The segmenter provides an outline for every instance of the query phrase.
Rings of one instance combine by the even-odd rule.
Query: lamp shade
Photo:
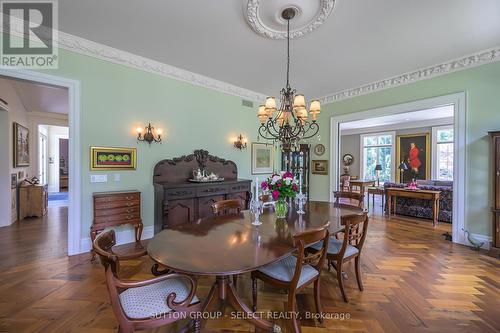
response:
[[[321,106],[319,100],[312,100],[310,104],[310,112],[313,113],[320,113],[321,110]]]
[[[275,97],[267,97],[265,103],[265,107],[266,109],[270,109],[274,111],[276,108],[276,102]]]
[[[408,170],[408,169],[407,165],[403,162],[401,162],[398,168],[400,170]]]
[[[260,105],[258,109],[257,117],[258,115],[259,119],[261,116],[266,116],[266,109],[264,105]]]
[[[299,119],[307,119],[308,116],[307,111],[305,107],[300,107],[296,108],[296,114]]]
[[[304,95],[300,94],[298,95],[296,95],[294,99],[293,106],[294,108],[305,107],[305,99]]]
[[[375,171],[382,171],[382,166],[379,164],[377,164],[375,168]]]

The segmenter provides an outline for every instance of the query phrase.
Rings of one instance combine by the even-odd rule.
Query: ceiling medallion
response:
[[[290,32],[290,39],[298,38],[315,30],[324,23],[334,8],[335,0],[248,0],[244,8],[246,20],[254,31],[261,36],[272,39],[287,39],[286,22],[282,17],[281,14],[285,8],[292,8],[295,12],[295,21],[299,23],[295,25],[295,29]]]

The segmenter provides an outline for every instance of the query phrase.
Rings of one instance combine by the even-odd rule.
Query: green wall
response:
[[[471,232],[484,235],[491,235],[491,215],[490,211],[491,201],[492,181],[490,167],[488,131],[500,129],[500,62],[496,62],[414,83],[324,105],[319,120],[321,127],[321,135],[323,144],[327,145],[327,153],[323,156],[329,156],[330,128],[330,118],[339,115],[356,112],[433,97],[464,91],[467,96],[467,129],[466,138],[467,142],[466,157],[466,226]],[[328,176],[312,175],[311,182],[312,189],[311,198],[317,200],[329,200],[329,181]]]
[[[88,237],[92,218],[92,192],[125,189],[136,189],[142,192],[142,215],[144,226],[153,225],[153,192],[152,177],[154,165],[162,159],[181,156],[200,148],[208,150],[211,154],[235,161],[237,165],[240,178],[254,179],[250,167],[251,153],[250,142],[256,141],[258,124],[256,109],[242,106],[242,98],[226,94],[157,75],[70,52],[59,50],[59,69],[43,72],[81,81],[81,96],[82,180],[82,237]],[[93,145],[104,146],[137,147],[138,162],[136,171],[93,172],[89,171],[89,147]],[[149,122],[154,126],[163,129],[164,137],[162,144],[137,143],[135,127],[144,126]],[[248,149],[240,151],[234,148],[230,139],[240,133],[249,139]],[[102,174],[108,174],[108,183],[90,183],[90,174]],[[121,182],[114,182],[114,173],[120,173]]]

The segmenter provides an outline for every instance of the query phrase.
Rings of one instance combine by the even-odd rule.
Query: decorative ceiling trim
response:
[[[70,51],[114,63],[185,82],[213,90],[255,101],[261,102],[265,100],[266,95],[256,92],[205,76],[134,54],[70,34],[58,30],[58,47]],[[13,17],[11,34],[18,37],[23,37],[23,21]],[[3,26],[0,25],[0,32],[3,32]]]
[[[409,72],[386,79],[363,85],[359,87],[344,90],[339,92],[324,96],[319,99],[322,104],[326,104],[341,100],[347,99],[407,84],[459,71],[489,63],[500,61],[500,46],[481,51],[473,54],[456,59],[433,66],[428,67],[414,71]]]
[[[272,39],[286,39],[287,35],[287,31],[277,31],[265,25],[260,18],[258,12],[259,12],[260,0],[248,0],[245,10],[245,17],[251,28],[258,34],[264,37]],[[333,10],[335,2],[335,0],[320,0],[320,8],[315,17],[304,26],[298,29],[292,30],[290,33],[290,39],[299,38],[315,30],[324,23]]]
[[[169,65],[144,57],[111,47],[69,34],[63,32],[59,32],[59,47],[74,52],[118,64],[123,65],[177,80],[186,82],[195,85],[233,95],[251,100],[260,102],[266,99],[266,95],[240,87],[199,74],[182,69]]]

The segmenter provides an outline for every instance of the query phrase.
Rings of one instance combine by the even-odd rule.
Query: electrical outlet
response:
[[[120,182],[121,178],[120,176],[122,175],[118,174],[114,174],[114,181],[116,182]]]
[[[90,180],[91,183],[106,183],[107,181],[107,175],[103,174],[105,175],[91,175]]]

